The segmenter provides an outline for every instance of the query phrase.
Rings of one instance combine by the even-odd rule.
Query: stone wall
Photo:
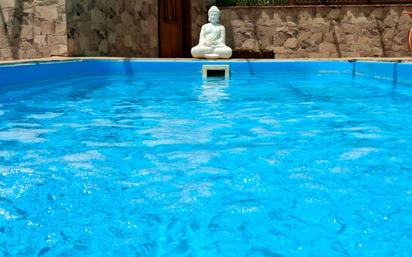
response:
[[[63,56],[67,55],[67,49],[65,0],[0,0],[0,60],[39,58],[43,57],[58,56]]]
[[[204,24],[208,22],[208,14],[207,16],[208,8],[208,1],[200,0],[196,0],[191,2],[192,14],[191,12],[192,26],[192,44],[193,46],[198,44],[199,37],[201,28]]]
[[[262,7],[258,8],[222,7],[222,23],[227,27],[227,42],[232,48],[240,50],[273,50],[277,58],[317,58],[340,57],[394,57],[409,56],[407,44],[408,33],[412,25],[412,18],[406,15],[402,15],[402,11],[406,9],[412,9],[412,5],[394,6],[350,6],[318,7],[314,6],[298,7]]]
[[[87,0],[67,0],[68,28],[68,47],[70,56],[114,56],[137,57],[158,57],[158,0],[141,0],[137,1],[123,0],[107,0],[103,1]],[[192,11],[191,15],[192,25],[192,44],[197,44],[201,26],[207,21],[207,1],[201,0],[193,0],[191,3]]]
[[[67,11],[68,19],[67,23],[68,29],[68,48],[70,56],[113,56],[136,57],[158,57],[158,18],[157,0],[140,0],[136,1],[124,0],[66,0]]]
[[[141,0],[137,1],[121,0],[0,0],[0,60],[37,58],[55,56],[115,56],[138,57],[158,57],[158,18],[157,0]],[[277,58],[286,58],[357,57],[394,57],[409,56],[406,43],[408,32],[412,25],[412,18],[401,13],[406,9],[412,10],[412,5],[387,6],[335,6],[323,7],[317,6],[285,7],[222,7],[222,24],[226,25],[228,45],[237,50],[250,50],[257,49],[274,51]],[[197,44],[201,26],[207,22],[207,0],[192,0],[192,45]]]

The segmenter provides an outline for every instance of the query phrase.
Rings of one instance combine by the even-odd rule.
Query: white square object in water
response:
[[[224,72],[224,75],[225,79],[229,79],[230,73],[230,66],[228,65],[203,65],[202,68],[202,75],[203,79],[207,79],[209,77],[208,72],[211,71],[219,72],[220,71]]]

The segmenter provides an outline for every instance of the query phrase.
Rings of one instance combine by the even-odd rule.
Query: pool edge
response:
[[[157,74],[161,73],[170,74],[201,74],[201,66],[207,64],[231,64],[232,75],[259,75],[284,73],[289,74],[295,74],[300,72],[309,73],[330,73],[351,74],[355,77],[360,76],[382,80],[393,81],[394,87],[398,83],[412,84],[412,79],[409,75],[412,70],[412,58],[322,58],[310,59],[306,58],[300,59],[226,59],[210,60],[186,58],[176,59],[142,58],[107,57],[65,57],[63,58],[50,58],[23,60],[0,62],[0,83],[16,84],[53,79],[53,77],[65,77],[80,76],[85,74],[92,75],[98,75],[113,74],[131,76],[142,74]]]

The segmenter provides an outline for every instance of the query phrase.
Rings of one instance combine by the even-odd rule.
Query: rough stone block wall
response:
[[[74,56],[108,56],[141,57],[158,57],[158,18],[157,0],[140,0],[136,1],[124,0],[66,0],[67,4],[68,26],[68,45],[69,55]]]
[[[412,18],[401,13],[407,8],[411,9],[412,5],[393,6],[357,6],[323,7],[310,6],[297,8],[291,7],[270,7],[252,8],[230,7],[222,8],[222,23],[227,27],[227,37],[228,45],[237,50],[274,50],[276,58],[318,58],[341,57],[392,57],[411,56],[408,52],[407,41],[409,31],[412,26]]]
[[[191,2],[192,7],[191,5],[192,10],[191,17],[192,22],[191,26],[192,30],[192,45],[194,46],[198,44],[201,27],[206,23],[208,22],[208,1],[202,0],[196,0]]]
[[[55,56],[63,56],[67,55],[67,49],[65,0],[0,0],[0,60],[23,59],[37,58]]]
[[[142,0],[136,1],[122,0],[0,0],[0,60],[40,58],[54,56],[115,56],[138,57],[158,57],[158,18],[157,0]],[[401,13],[404,9],[412,9],[412,5],[393,6],[347,6],[335,7],[303,6],[298,8],[292,7],[262,7],[258,8],[232,7],[222,7],[222,24],[226,25],[228,45],[237,50],[248,49],[274,50],[277,58],[295,58],[350,57],[394,57],[409,56],[406,42],[409,30],[412,26],[412,18]],[[197,45],[201,26],[207,22],[207,0],[193,0],[192,5],[192,44]]]

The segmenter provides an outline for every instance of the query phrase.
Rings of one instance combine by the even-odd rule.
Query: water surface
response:
[[[55,82],[47,82],[0,89],[0,256],[288,256],[412,256],[412,85],[404,85],[392,90],[392,83],[334,74],[302,75],[292,76],[236,77],[229,81],[216,80],[202,81],[197,77],[170,76],[104,77],[81,77]]]

